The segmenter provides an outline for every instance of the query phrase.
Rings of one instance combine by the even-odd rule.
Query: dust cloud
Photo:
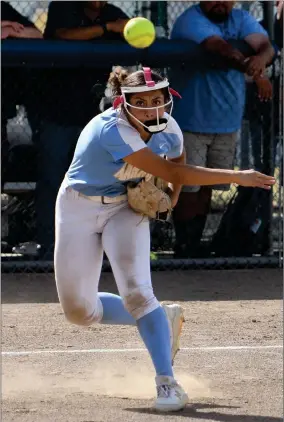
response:
[[[39,395],[57,396],[66,395],[74,393],[89,394],[93,394],[97,396],[104,396],[120,398],[139,399],[152,399],[156,394],[155,388],[154,373],[151,369],[144,364],[136,364],[127,365],[120,362],[102,362],[98,365],[90,369],[86,368],[82,372],[68,373],[57,371],[51,372],[44,374],[37,373],[34,368],[23,368],[22,372],[19,367],[13,374],[9,373],[5,374],[2,379],[2,390],[3,398],[18,395],[30,395],[34,394]],[[188,394],[191,399],[216,397],[216,391],[213,392],[208,381],[185,373],[184,368],[176,368],[175,373],[177,381],[181,384]]]

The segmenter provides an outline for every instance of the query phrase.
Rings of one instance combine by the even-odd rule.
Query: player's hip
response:
[[[115,197],[86,196],[70,187],[65,178],[59,190],[56,203],[56,208],[55,217],[57,230],[61,229],[70,231],[76,228],[78,228],[87,232],[101,233],[108,222],[118,214],[123,214],[127,225],[136,225],[143,220],[148,223],[148,218],[144,218],[130,209],[126,195],[122,195]]]
[[[65,178],[59,190],[56,203],[56,221],[69,221],[67,222],[84,220],[85,221],[89,219],[94,222],[96,218],[104,216],[107,219],[120,210],[128,206],[127,200],[127,196],[123,195],[115,197],[95,196],[87,196],[73,189],[72,187],[68,186],[68,183]]]

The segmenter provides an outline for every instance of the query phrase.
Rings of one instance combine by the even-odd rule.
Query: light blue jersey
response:
[[[88,196],[107,196],[111,197],[125,194],[127,182],[143,178],[147,179],[151,178],[145,172],[126,163],[123,159],[129,155],[146,147],[150,148],[154,153],[161,156],[165,156],[170,159],[179,157],[182,153],[183,149],[183,135],[178,125],[175,120],[167,115],[169,119],[167,128],[161,133],[153,134],[147,144],[142,140],[137,130],[131,126],[126,117],[122,111],[111,108],[92,119],[83,130],[78,140],[73,160],[67,173],[68,185],[74,189]]]
[[[207,133],[231,133],[240,129],[243,115],[245,99],[245,79],[244,74],[234,69],[222,70],[194,70],[174,72],[172,79],[173,87],[179,91],[182,96],[182,100],[176,101],[173,115],[183,131]],[[212,36],[219,36],[225,40],[245,40],[247,36],[257,33],[267,35],[266,32],[253,16],[241,9],[233,9],[227,21],[220,23],[211,22],[202,11],[199,5],[195,5],[186,10],[176,21],[172,30],[171,39],[191,40],[199,44]]]

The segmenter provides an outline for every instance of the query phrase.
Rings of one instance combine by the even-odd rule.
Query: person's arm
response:
[[[270,43],[266,32],[262,26],[258,23],[256,19],[247,12],[240,10],[236,11],[236,18],[239,28],[238,39],[246,41],[256,52],[254,56],[246,59],[244,55],[237,49],[233,47],[224,39],[220,29],[201,14],[197,12],[193,7],[186,19],[177,22],[173,31],[173,38],[181,38],[191,40],[201,45],[206,51],[214,56],[219,62],[213,64],[226,65],[242,72],[247,73],[255,79],[261,75],[261,69],[271,62],[274,54],[274,49]]]
[[[43,37],[42,33],[36,28],[32,27],[21,27],[23,28],[13,25],[14,26],[9,25],[11,26],[6,26],[2,27],[1,35],[1,39],[10,38],[38,39],[42,39]]]
[[[67,28],[60,28],[56,30],[55,31],[55,38],[59,39],[70,40],[89,40],[94,39],[100,37],[104,34],[104,27],[101,25],[94,25],[89,27]]]
[[[246,37],[245,40],[254,50],[256,54],[252,56],[246,60],[247,74],[255,79],[263,76],[265,71],[266,66],[271,63],[275,54],[275,50],[269,40],[268,36],[264,34],[260,34],[254,33],[256,34],[251,34]]]
[[[43,34],[36,28],[30,27],[25,27],[19,32],[12,36],[15,38],[36,39],[41,39],[43,38]]]
[[[238,49],[234,48],[226,41],[221,37],[216,35],[208,38],[203,41],[201,45],[205,50],[213,55],[218,57],[222,62],[231,68],[241,71],[243,73],[245,73],[247,68],[245,57]]]
[[[168,192],[172,202],[172,207],[175,207],[176,203],[177,204],[182,187],[182,184],[172,183],[171,184],[170,188],[169,192]],[[186,156],[185,149],[183,149],[183,151],[180,157],[170,159],[169,161],[173,162],[174,163],[186,165]]]
[[[203,47],[213,58],[214,66],[223,66],[234,68],[244,73],[246,68],[244,61],[245,57],[239,50],[232,47],[228,42],[224,40],[220,28],[215,24],[206,18],[200,10],[195,5],[188,10],[186,14],[180,16],[175,23],[171,34],[171,38],[177,40],[184,39],[192,41]]]
[[[6,27],[1,28],[1,39],[5,39],[11,37],[16,37],[18,33],[10,26],[6,26]]]
[[[262,34],[251,34],[245,38],[245,40],[255,51],[257,56],[263,61],[265,65],[271,64],[272,61],[275,53],[275,51],[269,39],[266,35]]]
[[[1,28],[10,27],[11,27],[17,32],[18,32],[24,28],[24,25],[21,24],[17,22],[6,20],[2,20],[1,23]]]
[[[166,160],[153,153],[150,149],[146,147],[125,157],[124,156],[124,161],[135,167],[175,185],[199,185],[204,186],[209,185],[228,184],[235,183],[243,186],[247,186],[263,188],[269,190],[275,182],[274,177],[265,175],[253,170],[237,171],[232,170],[214,169],[186,165]]]
[[[274,48],[270,42],[268,34],[262,25],[251,15],[247,12],[243,11],[240,16],[242,17],[241,23],[239,37],[245,41],[256,53],[250,57],[246,60],[247,74],[255,79],[263,76],[265,71],[266,66],[271,63],[275,54]]]
[[[275,53],[271,43],[266,35],[262,33],[252,33],[243,39],[252,47],[256,54],[246,59],[242,53],[238,50],[233,48],[230,44],[218,36],[214,36],[207,39],[201,44],[207,51],[218,56],[224,60],[229,66],[249,75],[255,79],[263,76],[266,66],[271,63]]]
[[[273,88],[271,83],[268,77],[264,77],[260,78],[255,79],[255,83],[257,87],[258,93],[258,97],[261,102],[266,102],[272,100],[273,90]]]
[[[56,38],[60,39],[71,40],[89,40],[97,38],[103,36],[105,32],[113,32],[122,34],[124,27],[128,21],[124,19],[120,19],[113,22],[108,22],[105,26],[101,25],[96,25],[88,27],[76,28],[60,28],[55,31]]]
[[[267,35],[260,25],[253,17],[249,16],[246,22],[247,27],[246,32],[255,31],[255,32],[243,37],[245,42],[255,51],[256,54],[246,59],[242,53],[239,50],[235,49],[227,42],[220,37],[216,36],[208,38],[200,44],[209,52],[215,54],[216,54],[221,58],[225,59],[227,63],[232,67],[255,78],[262,76],[267,65],[271,63],[275,53],[272,44],[271,44]]]

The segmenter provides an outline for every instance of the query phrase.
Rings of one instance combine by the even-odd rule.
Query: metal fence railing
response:
[[[4,271],[45,271],[52,270],[52,245],[45,255],[40,255],[41,245],[39,233],[42,227],[45,231],[50,223],[41,215],[37,206],[48,207],[46,203],[40,203],[36,193],[39,167],[40,140],[44,136],[57,136],[59,144],[62,134],[52,131],[52,125],[45,123],[57,118],[54,113],[59,109],[61,119],[68,115],[70,104],[64,100],[70,90],[74,93],[78,112],[80,108],[77,103],[84,94],[82,86],[76,98],[78,76],[75,69],[32,69],[21,65],[21,69],[4,67],[2,71],[2,224],[1,230],[2,258],[2,267]],[[172,221],[168,223],[151,222],[152,245],[151,250],[152,267],[158,269],[201,267],[246,267],[266,265],[279,265],[282,259],[283,241],[283,133],[282,117],[283,113],[283,83],[282,58],[279,56],[268,76],[274,84],[274,101],[263,104],[258,102],[255,88],[247,82],[247,105],[242,128],[237,137],[234,160],[235,168],[257,167],[274,174],[277,182],[269,199],[270,205],[266,231],[248,255],[219,253],[212,242],[220,227],[220,223],[230,202],[236,193],[236,187],[232,186],[230,190],[213,190],[212,200],[201,239],[203,253],[199,256],[189,256],[184,259],[175,259],[174,252],[176,233]],[[114,2],[131,16],[142,15],[151,17],[151,13],[158,13],[157,24],[163,27],[163,36],[168,34],[176,17],[193,2],[156,2],[166,4],[166,14],[164,6],[157,10],[151,10],[151,2]],[[45,25],[48,2],[15,2],[9,2],[43,31]],[[73,123],[70,132],[71,142],[75,145],[80,128],[80,123]],[[262,19],[262,9],[259,2],[250,2],[250,11]],[[81,69],[84,73],[84,83],[89,80],[92,88],[94,69]],[[256,222],[251,229],[256,232],[263,222]],[[96,105],[103,106],[93,91]],[[110,268],[105,261],[105,269]],[[94,103],[89,110],[90,114]]]

